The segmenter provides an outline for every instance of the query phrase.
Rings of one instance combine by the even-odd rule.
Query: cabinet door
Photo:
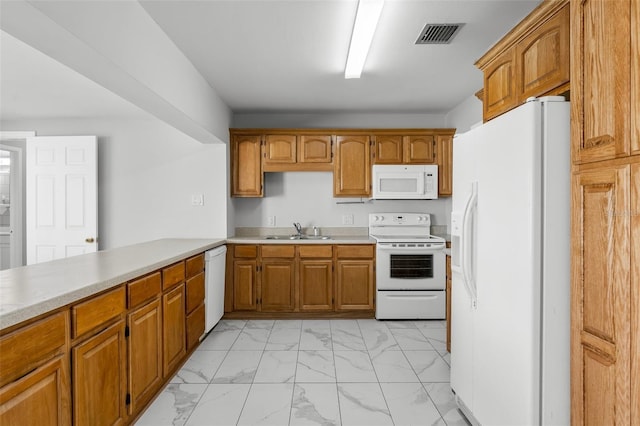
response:
[[[630,209],[629,191],[630,165],[579,173],[574,176],[572,193],[573,229],[571,325],[572,329],[571,357],[572,363],[572,424],[631,424],[629,416],[630,396],[630,271],[629,213]]]
[[[187,350],[189,351],[196,346],[201,336],[203,336],[205,328],[205,304],[201,303],[191,314],[189,314],[186,319]]]
[[[337,287],[336,310],[373,310],[374,304],[374,289],[373,260],[337,260],[336,264],[337,270]]]
[[[0,389],[0,425],[53,425],[63,426],[71,424],[70,406],[69,369],[67,356],[59,356],[16,381]]]
[[[629,137],[630,121],[630,0],[605,1],[601,0],[571,1],[571,30],[572,56],[571,60],[572,156],[574,162],[588,162],[611,158],[628,156],[630,149]]]
[[[535,30],[516,45],[517,65],[518,74],[516,80],[518,85],[519,103],[524,103],[528,97],[539,96],[569,81],[570,44],[569,35],[570,31],[569,24],[569,6],[568,4],[550,19]]]
[[[296,162],[297,154],[296,155],[297,141],[296,135],[265,135],[265,143],[264,164],[290,164]]]
[[[403,136],[399,135],[374,135],[374,149],[373,162],[376,164],[402,164],[403,160]]]
[[[129,390],[131,397],[131,402],[129,406],[129,414],[137,412],[155,393],[162,380],[162,320],[160,299],[158,298],[149,303],[129,313],[127,319],[129,330],[128,342],[129,380]]]
[[[163,295],[163,304],[162,308],[163,312],[163,372],[164,378],[168,376],[180,362],[186,353],[185,313],[185,293],[184,284],[181,284],[171,291]]]
[[[436,135],[436,156],[438,167],[438,185],[439,189],[438,192],[439,196],[452,196],[452,178],[453,156],[452,148],[453,144],[453,135]]]
[[[517,105],[518,97],[516,92],[515,71],[515,49],[510,49],[494,59],[484,70],[484,91],[483,114],[484,121],[487,121],[509,110]]]
[[[333,260],[319,260],[301,259],[299,262],[299,275],[300,307],[300,311],[333,311],[333,283],[332,276]]]
[[[334,163],[334,196],[369,196],[371,192],[371,175],[370,152],[370,143],[369,136],[357,135],[355,136],[337,136],[336,160]]]
[[[640,155],[640,1],[634,0],[631,3],[631,83],[632,88],[631,97],[631,146],[632,154],[636,155]]]
[[[434,149],[435,147],[434,138],[431,134],[427,136],[404,136],[404,163],[409,164],[430,164],[434,162]]]
[[[293,311],[294,307],[294,261],[288,259],[272,260],[274,259],[263,260],[262,265],[260,293],[261,311]]]
[[[332,139],[330,135],[299,135],[298,158],[298,162],[303,163],[332,163]]]
[[[115,324],[72,349],[73,393],[73,412],[74,424],[81,425],[115,425],[123,423],[126,414],[125,407],[126,385],[126,353],[124,331],[124,321],[120,320]]]
[[[232,142],[231,164],[232,174],[232,182],[231,195],[241,197],[263,197],[263,177],[261,157],[261,136],[251,135],[232,135]]]
[[[233,263],[233,302],[234,310],[245,310],[254,311],[257,307],[257,287],[256,278],[257,262],[254,258],[253,260],[235,260]]]

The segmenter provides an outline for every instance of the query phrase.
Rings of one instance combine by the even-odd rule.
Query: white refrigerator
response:
[[[463,134],[455,136],[453,146],[452,255],[451,383],[459,408],[474,425],[568,425],[570,421],[570,354],[570,151],[569,104],[561,96],[529,100],[523,105]]]

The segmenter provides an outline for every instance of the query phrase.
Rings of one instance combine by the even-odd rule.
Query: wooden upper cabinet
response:
[[[374,135],[374,147],[373,162],[376,164],[402,164],[404,155],[403,135]]]
[[[433,163],[434,161],[435,144],[433,135],[417,135],[413,136],[404,136],[404,163],[409,164],[418,164]]]
[[[374,145],[373,162],[376,164],[430,164],[434,162],[435,154],[434,135],[398,135],[374,134]]]
[[[269,134],[264,137],[265,141],[264,165],[273,164],[283,164],[281,163],[290,164],[295,163],[297,159],[297,138],[295,134],[285,135],[273,135]]]
[[[631,350],[631,330],[633,326],[637,335],[637,324],[632,321],[632,288],[630,278],[630,241],[629,224],[630,200],[630,165],[621,165],[580,172],[574,175],[572,193],[572,212],[578,212],[572,223],[573,246],[572,261],[572,315],[571,319],[572,329],[571,357],[572,411],[572,424],[638,424],[630,419],[629,401],[638,401],[638,396],[633,397],[631,387],[631,370],[630,355],[638,349]]]
[[[436,157],[438,168],[438,192],[439,196],[452,196],[452,179],[453,157],[453,134],[450,135],[436,135]]]
[[[487,121],[525,102],[527,98],[558,94],[568,91],[570,54],[569,0],[544,1],[475,63],[484,72],[483,103],[483,119]]]
[[[628,156],[630,152],[631,91],[630,76],[630,57],[631,29],[630,4],[635,3],[634,13],[637,14],[637,0],[619,0],[613,1],[593,0],[571,1],[571,36],[573,45],[571,62],[572,138],[572,156],[574,162],[581,163]],[[637,41],[637,21],[635,25]],[[636,46],[636,62],[638,51]]]
[[[569,5],[565,5],[556,15],[534,30],[520,42],[516,46],[517,64],[518,62],[517,89],[520,104],[525,102],[527,98],[545,93],[569,81],[570,45],[569,10]]]
[[[309,171],[332,171],[332,135],[309,133],[302,133],[297,129],[290,129],[292,133],[279,134],[264,133],[265,146],[264,150],[262,168],[264,172]]]
[[[232,174],[231,178],[232,182],[231,195],[238,197],[263,197],[263,179],[261,149],[261,135],[251,135],[233,134],[231,140],[232,145],[231,150],[231,168]]]
[[[298,163],[332,163],[332,137],[329,135],[300,135],[298,145]]]
[[[515,75],[516,64],[515,63],[516,56],[514,50],[508,50],[491,62],[484,71],[484,89],[483,116],[486,121],[511,109],[517,105],[518,99],[516,92]]]
[[[348,136],[337,136],[336,157],[334,164],[334,196],[361,197],[368,197],[371,193],[370,139],[368,135],[352,135]]]

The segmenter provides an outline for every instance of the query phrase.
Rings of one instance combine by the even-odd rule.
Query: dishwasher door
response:
[[[208,333],[218,322],[222,318],[224,311],[224,304],[225,282],[226,246],[220,246],[205,253],[205,333]]]

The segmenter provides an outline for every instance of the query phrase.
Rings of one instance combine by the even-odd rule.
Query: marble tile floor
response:
[[[457,409],[449,385],[449,355],[445,347],[445,321],[377,321],[373,319],[355,320],[222,320],[206,337],[198,348],[135,425],[213,426],[218,425],[367,425],[420,425],[463,426],[468,424]]]

